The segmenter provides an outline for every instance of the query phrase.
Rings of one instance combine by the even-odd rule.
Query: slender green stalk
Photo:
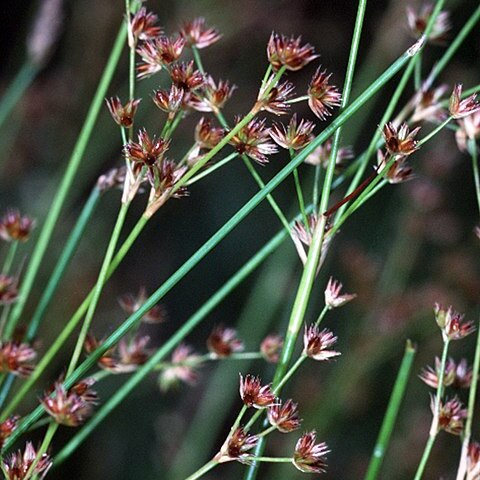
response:
[[[404,355],[401,363],[390,399],[375,446],[364,480],[376,480],[382,464],[386,451],[388,447],[393,430],[404,395],[411,371],[416,350],[412,343],[408,340],[406,344]]]
[[[293,172],[295,187],[299,204],[300,211],[302,215],[303,222],[307,231],[309,231],[309,224],[307,216],[305,210],[305,205],[303,193],[299,178],[298,169],[296,168]]]
[[[421,479],[439,430],[439,419],[440,409],[444,388],[444,379],[449,343],[449,338],[443,340],[444,342],[440,370],[438,377],[438,384],[433,411],[433,417],[428,439],[421,459],[415,475],[414,480],[419,480]]]
[[[19,299],[12,311],[5,333],[6,338],[10,338],[22,313],[36,277],[46,250],[64,204],[88,144],[105,96],[118,63],[124,45],[127,29],[123,22],[111,53],[91,104],[83,126],[76,143],[59,187],[55,195],[34,250],[21,286]]]
[[[130,317],[104,342],[100,348],[86,359],[72,374],[65,382],[66,387],[70,386],[77,380],[81,378],[96,361],[100,357],[134,326],[138,320],[150,309],[198,263],[208,253],[229,233],[272,191],[286,178],[290,175],[295,167],[301,164],[309,154],[331,136],[331,134],[357,112],[366,101],[370,98],[407,63],[411,56],[417,54],[421,45],[416,44],[400,57],[319,135],[274,177],[270,181],[261,191],[256,194],[227,222],[155,292],[137,312]],[[32,414],[27,417],[7,441],[6,448],[12,445],[13,441],[34,422],[42,412],[37,408]],[[116,256],[121,253],[124,247],[128,250],[127,240]],[[144,227],[140,221],[137,225],[140,229]],[[148,218],[144,216],[142,222],[147,223]]]
[[[1,128],[15,106],[22,97],[35,78],[39,71],[39,66],[27,60],[20,69],[7,90],[2,97],[0,103],[0,128]]]
[[[51,422],[48,428],[43,441],[38,450],[36,456],[34,460],[30,466],[24,478],[28,479],[31,478],[33,472],[34,472],[35,468],[42,457],[47,451],[50,444],[59,426],[60,425],[54,422]]]
[[[290,457],[266,457],[262,456],[260,457],[252,457],[251,461],[252,460],[260,462],[275,463],[292,463],[292,458]]]
[[[195,480],[201,477],[206,473],[211,470],[219,464],[218,460],[212,459],[198,470],[188,477],[186,480]]]
[[[445,128],[452,119],[454,117],[449,117],[440,124],[431,132],[419,141],[417,146],[419,148],[429,141],[432,138],[437,134],[444,128]]]
[[[74,227],[69,236],[56,265],[43,292],[42,296],[29,324],[26,334],[26,341],[31,341],[35,336],[40,324],[66,270],[78,246],[86,227],[92,216],[98,204],[101,194],[100,190],[96,187],[94,187],[81,212]]]
[[[90,303],[79,335],[75,347],[66,375],[68,377],[76,367],[82,351],[84,344],[86,338],[104,286],[108,277],[108,272],[118,241],[130,204],[128,203],[122,203],[105,255],[93,292],[92,299]]]
[[[191,185],[195,183],[202,178],[209,175],[229,162],[238,156],[238,152],[234,152],[229,155],[223,159],[217,162],[194,177],[190,179],[188,183],[187,182],[187,186]]]
[[[472,168],[474,180],[476,196],[477,200],[477,205],[480,213],[480,176],[478,162],[478,152],[476,143],[474,139],[468,140],[468,150],[471,156],[472,160]]]
[[[464,480],[466,474],[468,451],[471,439],[473,419],[476,401],[476,397],[478,386],[480,366],[480,328],[478,328],[474,360],[472,368],[472,379],[470,384],[469,393],[467,415],[463,435],[461,456],[457,473],[456,480]]]
[[[167,355],[202,321],[206,318],[211,311],[222,301],[269,256],[281,245],[287,236],[286,231],[282,230],[261,249],[234,275],[192,315],[176,333],[153,355],[146,364],[140,367],[115,393],[98,411],[95,415],[73,438],[62,450],[56,458],[56,464],[60,463],[73,452],[94,429],[117,407],[156,366]]]
[[[70,336],[85,314],[93,297],[93,288],[89,294],[78,308],[37,365],[34,371],[30,377],[24,381],[18,391],[7,406],[2,411],[0,419],[5,420],[10,414],[14,412],[17,406],[40,377],[62,346]],[[142,216],[113,259],[109,268],[106,279],[110,278],[129,250],[145,226],[148,220],[145,216]],[[0,397],[0,401],[4,400]]]
[[[15,257],[19,242],[18,240],[13,240],[10,244],[3,266],[1,273],[5,275],[8,275],[9,273]]]

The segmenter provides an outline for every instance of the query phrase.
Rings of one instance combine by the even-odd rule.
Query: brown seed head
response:
[[[163,370],[159,378],[160,389],[164,392],[173,386],[177,386],[181,382],[191,385],[195,385],[198,379],[198,374],[195,369],[201,364],[198,359],[198,355],[194,354],[193,348],[187,345],[182,343],[173,351],[171,359],[171,366],[169,366]]]
[[[81,425],[92,414],[94,405],[98,403],[98,398],[95,392],[90,388],[96,381],[92,378],[88,378],[76,384],[68,390],[60,382],[56,382],[52,391],[46,392],[41,402],[44,408],[49,415],[53,417],[56,422],[63,425],[74,427]]]
[[[27,442],[23,455],[22,455],[21,451],[10,455],[2,461],[4,470],[7,476],[6,480],[26,480],[29,473],[28,478],[32,478],[32,475],[41,480],[45,477],[53,463],[47,454],[43,454],[31,473],[30,469],[36,458],[37,454],[31,442]]]
[[[474,332],[475,331],[475,327],[472,321],[463,321],[464,317],[465,316],[453,310],[452,306],[446,309],[437,303],[434,308],[434,310],[436,321],[442,332],[444,339],[455,340],[459,340]]]
[[[298,429],[300,427],[301,421],[299,418],[297,404],[290,399],[289,399],[282,405],[281,400],[270,406],[267,411],[267,416],[269,423],[283,433],[288,433]]]
[[[106,103],[112,117],[115,122],[120,126],[127,128],[133,127],[134,118],[139,104],[142,99],[129,100],[123,107],[118,97],[111,97],[110,99],[106,99]]]
[[[467,409],[463,406],[457,396],[444,402],[440,401],[440,405],[438,423],[438,431],[443,430],[454,435],[460,435],[463,431],[464,425],[464,421],[467,416]],[[431,395],[431,406],[432,412],[435,412],[435,396]]]
[[[239,154],[245,154],[261,165],[268,163],[268,155],[270,155],[277,152],[277,146],[269,140],[271,140],[269,133],[270,129],[265,127],[265,119],[259,120],[253,119],[238,132],[230,141]],[[241,117],[237,117],[236,121],[237,125],[241,121]]]
[[[391,184],[397,184],[406,182],[416,177],[411,166],[406,162],[408,157],[402,156],[398,156],[396,160],[389,166],[387,172],[384,174],[387,181]],[[379,149],[377,152],[377,172],[381,171],[385,168],[391,157]]]
[[[138,73],[137,78],[142,79],[148,77],[160,71],[178,60],[182,53],[185,45],[184,39],[180,37],[176,38],[172,38],[164,36],[160,36],[152,40],[146,42],[137,48],[137,52],[141,57],[143,63],[140,63],[137,68]]]
[[[0,305],[9,305],[15,302],[18,298],[18,278],[10,276],[4,274],[0,274]]]
[[[429,386],[436,389],[438,386],[440,374],[441,366],[441,361],[437,356],[435,359],[435,368],[428,366],[425,368],[419,376],[420,379]],[[454,360],[450,358],[446,363],[443,380],[443,387],[451,386],[455,380],[456,372],[456,366]]]
[[[170,140],[166,140],[160,137],[158,139],[154,136],[151,138],[145,129],[141,129],[138,133],[138,142],[131,141],[124,146],[124,154],[126,158],[134,163],[134,171],[137,173],[144,166],[151,168],[156,163],[161,161],[169,146]]]
[[[414,128],[410,133],[407,122],[402,124],[398,130],[393,122],[388,122],[383,129],[383,134],[385,141],[386,148],[389,154],[407,156],[415,152],[418,148],[417,143],[414,139],[421,127]]]
[[[117,188],[122,188],[125,182],[126,168],[127,167],[123,166],[118,168],[113,168],[108,171],[100,176],[97,181],[97,188],[103,193],[110,189]]]
[[[186,92],[194,91],[204,85],[205,81],[205,76],[199,71],[194,69],[194,62],[191,61],[187,63],[176,63],[171,66],[170,75],[173,84]]]
[[[260,378],[248,374],[244,377],[240,374],[240,395],[244,403],[248,408],[253,407],[259,409],[268,407],[275,402],[275,396],[272,391],[270,385],[262,386]]]
[[[170,113],[176,112],[182,108],[184,97],[184,90],[172,84],[169,90],[164,90],[160,89],[155,91],[154,92],[153,100],[157,107],[163,111]]]
[[[28,377],[34,370],[35,366],[32,362],[36,357],[36,352],[31,346],[26,343],[21,343],[14,341],[0,341],[0,371],[6,373],[11,373],[23,377]]]
[[[326,169],[330,159],[332,147],[332,140],[330,137],[326,142],[318,147],[309,155],[305,158],[305,163],[312,165],[319,165]],[[346,160],[354,158],[353,148],[350,146],[345,147],[340,147],[337,153],[336,159],[335,170],[338,172],[344,169],[346,165]]]
[[[224,107],[225,104],[230,98],[237,87],[227,81],[219,80],[217,84],[212,77],[208,75],[202,88],[189,96],[188,101],[188,106],[200,112],[217,112]]]
[[[308,92],[308,103],[311,110],[319,119],[323,121],[332,114],[331,111],[333,108],[341,105],[341,94],[335,85],[329,85],[329,80],[332,74],[327,74],[326,70],[322,70],[319,66],[309,85]]]
[[[13,432],[17,428],[20,417],[12,415],[5,420],[0,424],[0,448],[3,448],[5,441]]]
[[[415,123],[426,120],[434,123],[438,123],[443,121],[447,118],[447,114],[441,103],[441,100],[448,89],[447,85],[443,84],[435,88],[429,88],[429,84],[425,82],[415,96],[413,100],[414,110],[411,121]]]
[[[313,60],[318,57],[313,46],[309,44],[301,45],[301,36],[296,38],[293,36],[289,37],[272,32],[267,47],[267,57],[275,72],[279,70],[283,65],[288,70],[295,71],[299,70]]]
[[[343,285],[332,277],[330,277],[326,288],[324,293],[326,306],[330,309],[337,308],[342,306],[354,299],[358,295],[354,294],[341,294],[341,292]]]
[[[258,442],[258,437],[253,435],[249,435],[244,429],[243,427],[237,427],[237,429],[229,436],[216,457],[219,463],[222,463],[235,460],[244,463],[249,463],[250,456],[248,452],[255,447]]]
[[[300,122],[297,122],[297,117],[295,113],[291,118],[287,127],[282,124],[274,123],[269,133],[273,140],[280,146],[286,149],[300,150],[310,143],[313,138],[312,132],[315,127],[314,123],[308,120],[301,119]]]
[[[457,143],[459,150],[466,153],[468,148],[467,143],[468,140],[477,140],[480,136],[480,110],[470,115],[466,116],[461,119],[457,120],[457,122],[460,128],[456,131],[455,135]]]
[[[180,34],[188,46],[194,46],[199,49],[205,48],[217,42],[222,36],[215,28],[207,27],[206,24],[205,18],[199,17],[190,22],[186,22],[181,26]]]
[[[477,94],[476,93],[469,96],[462,100],[462,96],[463,84],[456,84],[450,98],[449,106],[449,110],[450,114],[453,118],[458,119],[471,115],[476,112],[480,110],[480,103],[476,101]]]
[[[152,40],[161,35],[162,31],[161,27],[156,26],[158,19],[157,15],[151,12],[148,12],[145,7],[141,7],[131,19],[129,27],[129,44],[130,48],[135,48],[139,40],[144,41]]]
[[[132,314],[134,313],[143,306],[147,299],[147,295],[145,287],[141,286],[137,295],[130,293],[122,295],[117,299],[122,309],[128,314]],[[141,318],[144,323],[154,324],[163,323],[166,319],[167,315],[165,307],[161,304],[158,304],[153,307]]]
[[[411,6],[407,6],[406,12],[409,29],[415,38],[420,38],[425,31],[433,10],[433,5],[430,3],[424,3],[418,12],[414,10]],[[449,12],[445,11],[440,11],[436,18],[432,29],[427,40],[432,43],[444,44],[448,37],[447,32],[451,29],[451,25],[449,17]]]
[[[312,324],[309,328],[305,327],[304,340],[304,354],[316,360],[321,361],[329,359],[340,355],[340,352],[328,349],[336,343],[338,338],[330,331],[327,329],[320,330],[316,325]]]
[[[7,242],[16,241],[26,242],[28,239],[35,225],[35,221],[27,216],[22,216],[18,210],[14,209],[8,209],[6,213],[0,221],[0,237]]]
[[[295,87],[292,83],[287,81],[279,83],[269,90],[267,95],[267,87],[272,83],[274,76],[272,75],[261,87],[257,100],[257,105],[260,110],[267,111],[276,115],[281,115],[287,113],[290,108],[289,100]]]
[[[207,340],[207,344],[208,350],[220,358],[227,357],[236,352],[240,352],[244,350],[244,342],[237,337],[237,331],[232,328],[226,328],[220,324],[219,326],[215,327]]]
[[[298,470],[307,473],[324,473],[327,467],[326,460],[326,456],[329,451],[327,444],[324,442],[316,444],[316,431],[310,431],[312,432],[305,433],[297,442],[293,458],[293,463]]]
[[[260,346],[260,350],[263,356],[268,362],[273,363],[277,363],[279,360],[280,352],[283,346],[283,339],[280,335],[274,334],[270,334],[266,337],[265,337]]]
[[[223,138],[225,134],[225,129],[217,127],[213,127],[211,119],[206,117],[202,117],[196,126],[195,131],[195,140],[198,145],[201,149],[205,149],[210,150],[214,148]]]

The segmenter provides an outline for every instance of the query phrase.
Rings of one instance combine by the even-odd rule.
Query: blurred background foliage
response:
[[[478,219],[469,159],[458,151],[452,132],[444,131],[411,159],[417,178],[405,184],[387,187],[342,228],[320,273],[307,319],[313,322],[323,305],[323,290],[330,274],[342,281],[347,291],[359,294],[355,302],[329,314],[325,324],[339,336],[340,358],[328,364],[307,363],[284,392],[299,402],[304,430],[315,429],[331,449],[327,478],[360,478],[366,469],[407,337],[418,345],[415,374],[440,354],[441,340],[432,312],[434,301],[453,306],[475,320],[478,315],[479,270],[478,259],[479,240],[472,232]],[[116,0],[73,0],[66,3],[63,33],[53,55],[0,132],[0,209],[15,206],[42,224],[123,17],[123,2]],[[216,452],[239,408],[238,372],[259,374],[270,379],[274,368],[261,362],[228,362],[203,368],[198,385],[161,394],[152,375],[95,433],[64,466],[50,473],[49,478],[101,479],[183,479]],[[265,47],[271,32],[300,35],[319,50],[321,64],[332,73],[335,85],[342,86],[357,4],[346,0],[244,0],[150,1],[146,5],[155,12],[169,35],[184,21],[203,16],[223,33],[223,40],[203,52],[204,68],[216,78],[228,79],[239,87],[225,109],[228,120],[249,110],[266,67]],[[192,187],[190,197],[169,203],[155,217],[105,289],[94,323],[94,334],[103,338],[124,319],[116,296],[145,287],[152,292],[258,190],[241,161],[233,162]],[[203,353],[209,330],[220,323],[238,328],[249,352],[255,350],[266,333],[284,331],[302,267],[291,242],[287,242],[268,262],[217,308],[187,340]],[[266,201],[164,299],[169,322],[148,331],[155,346],[167,338],[264,243],[282,227]],[[41,351],[49,344],[94,282],[119,205],[120,193],[112,192],[104,197],[55,299],[39,335]],[[121,162],[121,142],[118,130],[104,107],[65,208],[23,319],[27,321],[79,212],[98,175]],[[406,24],[405,1],[377,1],[368,5],[353,98],[412,42]],[[400,479],[411,478],[427,436],[431,417],[427,387],[414,375],[411,379],[381,478]],[[1,10],[0,90],[4,90],[25,59],[25,41],[39,2],[17,0]],[[393,82],[344,128],[343,144],[353,144],[356,153],[362,152],[375,130],[394,86]],[[480,35],[477,27],[440,79],[446,83],[463,82],[467,89],[479,82]],[[459,454],[459,440],[441,433],[425,478],[453,478]],[[157,132],[165,118],[149,99],[153,89],[166,84],[165,77],[159,76],[138,83],[138,95],[143,97],[137,124]],[[188,117],[176,133],[170,155],[182,156],[192,141],[198,114]],[[475,7],[475,1],[449,1],[454,37]],[[294,214],[297,207],[291,178],[273,193],[285,211]],[[126,52],[108,94],[126,98],[128,62]],[[268,443],[269,454],[284,456],[293,446],[297,435],[276,435]],[[262,467],[258,478],[297,478],[300,474],[291,466]],[[229,463],[208,474],[206,478],[242,478],[242,465]],[[267,181],[288,161],[284,152],[258,171]],[[474,336],[452,347],[452,356],[473,358]],[[312,66],[289,76],[301,94],[316,67]],[[122,383],[122,376],[112,376],[99,385],[100,398],[107,398]],[[125,231],[132,227],[143,210],[145,198],[138,198],[131,209]],[[423,57],[424,70],[433,65],[444,47],[429,46]],[[53,380],[69,359],[66,348],[44,382]],[[64,427],[53,444],[54,452],[73,433]],[[313,168],[305,164],[299,172],[309,186]],[[297,110],[301,116],[315,120],[303,104]],[[21,251],[26,262],[32,242]],[[341,188],[333,199],[342,199]]]

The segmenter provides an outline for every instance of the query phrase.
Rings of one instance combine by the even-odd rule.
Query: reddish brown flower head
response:
[[[267,416],[269,423],[283,433],[288,433],[298,429],[300,426],[301,420],[299,419],[297,405],[289,398],[283,405],[280,401],[270,406],[267,411]]]
[[[326,288],[324,293],[325,297],[325,302],[326,306],[330,309],[337,308],[342,306],[354,299],[358,295],[354,294],[341,294],[341,292],[343,285],[332,277],[330,277]]]
[[[176,112],[182,108],[183,101],[184,97],[184,90],[179,88],[172,84],[169,90],[163,90],[161,89],[154,91],[153,101],[159,109],[168,113]]]
[[[195,385],[198,379],[198,373],[194,370],[200,363],[197,355],[193,353],[193,348],[187,345],[182,343],[173,351],[171,359],[171,365],[165,368],[160,375],[159,380],[160,389],[164,392],[173,386],[177,386],[181,382],[191,385]]]
[[[188,106],[200,112],[218,112],[230,98],[237,87],[227,81],[219,80],[217,84],[211,76],[207,76],[205,83],[201,89],[188,97]]]
[[[152,40],[145,42],[137,49],[137,53],[141,56],[143,63],[140,63],[137,68],[138,73],[137,77],[140,79],[148,77],[160,71],[178,60],[182,53],[185,45],[185,41],[182,37],[174,38],[164,36],[160,36]]]
[[[462,359],[456,366],[455,373],[455,377],[452,386],[455,388],[469,388],[471,384],[473,375],[473,368],[469,366],[466,359]]]
[[[115,374],[134,372],[139,366],[144,364],[148,360],[150,353],[146,348],[150,338],[147,336],[136,336],[129,341],[125,339],[121,339],[117,345],[108,351],[98,360],[98,364],[102,369],[107,370]],[[87,353],[92,353],[103,343],[96,340],[93,336],[89,335],[85,342],[85,349]]]
[[[147,295],[145,287],[140,287],[138,294],[136,295],[130,293],[122,295],[117,299],[121,307],[126,313],[131,314],[135,313],[140,308],[141,308],[147,299]],[[158,304],[153,307],[141,318],[144,323],[156,324],[164,322],[167,316],[165,306]]]
[[[402,124],[398,130],[393,122],[388,122],[383,129],[383,134],[385,141],[386,148],[389,154],[407,156],[415,152],[418,148],[417,143],[414,139],[421,127],[414,128],[410,133],[407,122]]]
[[[13,432],[17,428],[20,417],[12,415],[0,424],[0,448],[3,448],[5,441]]]
[[[475,331],[475,327],[472,321],[463,321],[465,316],[453,310],[451,306],[447,309],[436,303],[434,309],[436,321],[442,332],[444,339],[454,340],[458,340],[463,338]]]
[[[64,386],[61,382],[55,382],[53,390],[46,392],[41,402],[47,413],[59,424],[74,427],[81,425],[92,414],[94,405],[98,404],[98,398],[95,392],[90,388],[96,381],[92,378],[88,378],[76,384],[68,390]]]
[[[8,209],[6,213],[0,221],[0,237],[4,240],[9,242],[14,241],[19,241],[24,242],[28,240],[29,236],[35,225],[35,221],[27,216],[21,216],[20,212],[15,209]]]
[[[429,386],[436,389],[438,387],[441,365],[441,360],[437,357],[435,359],[435,368],[428,366],[425,368],[419,376],[420,379]],[[455,374],[456,366],[454,360],[450,358],[446,363],[443,381],[443,386],[446,387],[452,385],[455,379]]]
[[[279,70],[283,65],[288,70],[295,71],[299,70],[313,60],[318,57],[313,46],[309,44],[301,45],[301,36],[296,38],[293,36],[289,37],[272,32],[267,47],[267,53],[268,59],[272,67],[275,72]]]
[[[194,63],[195,62],[191,61],[187,63],[176,63],[171,66],[170,75],[172,81],[174,85],[186,92],[194,91],[204,85],[205,81],[205,76],[199,71],[194,69]]]
[[[424,3],[417,13],[410,5],[406,9],[408,25],[411,32],[414,37],[417,38],[421,37],[425,31],[427,25],[433,10],[433,5],[430,3]],[[449,12],[445,11],[441,11],[436,18],[428,39],[432,43],[443,44],[448,38],[447,33],[451,28],[449,17]]]
[[[385,174],[385,179],[391,184],[396,184],[403,183],[407,181],[412,180],[415,176],[412,167],[408,164],[406,160],[409,157],[402,156],[398,156],[396,160],[389,166],[387,171]],[[382,171],[386,166],[390,159],[389,155],[385,155],[383,151],[379,149],[377,152],[377,163],[378,167],[377,171]]]
[[[134,48],[137,44],[139,40],[146,41],[151,40],[161,35],[162,29],[155,25],[158,20],[158,16],[151,12],[147,12],[146,7],[141,7],[131,20],[129,27],[129,47]]]
[[[10,276],[4,274],[0,274],[0,305],[9,305],[15,302],[18,298],[18,278]]]
[[[160,167],[156,166],[155,165],[153,177],[151,181],[153,188],[154,186],[153,195],[155,198],[166,195],[176,198],[181,198],[189,195],[186,187],[179,187],[172,196],[171,191],[187,171],[188,167],[180,167],[173,161],[166,159],[164,159],[161,163]]]
[[[244,342],[237,337],[237,331],[232,328],[226,328],[219,324],[212,332],[208,338],[207,343],[208,350],[220,358],[227,357],[236,352],[240,352],[244,350]]]
[[[97,181],[97,187],[102,193],[108,190],[116,188],[123,188],[125,182],[126,170],[126,166],[124,165],[117,168],[113,168],[109,170],[104,174],[100,175]]]
[[[205,18],[199,17],[190,22],[185,22],[181,28],[180,34],[188,46],[194,46],[199,49],[205,48],[217,42],[222,36],[215,28],[209,27],[206,26]]]
[[[287,113],[290,108],[289,100],[295,87],[292,83],[287,81],[279,83],[269,90],[268,95],[266,92],[268,87],[274,79],[273,74],[261,87],[257,100],[257,106],[262,110],[267,111],[276,115],[281,115]]]
[[[152,168],[157,162],[161,162],[165,153],[168,149],[170,141],[160,137],[157,139],[154,135],[152,139],[144,128],[138,132],[138,142],[131,141],[124,146],[124,154],[126,158],[134,163],[134,173],[138,174],[144,166],[148,168],[150,175],[153,176],[153,172]]]
[[[279,360],[281,350],[283,346],[283,338],[279,335],[275,334],[271,334],[265,337],[260,346],[260,351],[266,360],[271,363],[277,363]]]
[[[29,471],[36,458],[37,454],[31,442],[27,442],[23,455],[21,451],[19,451],[7,457],[2,461],[4,470],[7,475],[7,480],[22,480],[35,477],[41,480],[45,477],[53,463],[47,454],[43,454],[31,473]],[[29,474],[27,478],[27,473]]]
[[[225,134],[225,130],[222,128],[212,126],[212,122],[210,118],[202,117],[196,126],[195,131],[195,140],[198,145],[201,149],[205,149],[209,150],[215,147],[223,138]]]
[[[321,166],[326,169],[328,165],[330,159],[332,147],[332,140],[330,137],[326,142],[318,147],[309,155],[305,158],[305,163],[312,165],[317,165]],[[337,172],[343,170],[346,165],[346,160],[354,158],[354,154],[353,149],[350,145],[346,147],[340,147],[337,153],[336,160],[335,168]]]
[[[467,473],[466,480],[478,480],[480,477],[480,444],[475,441],[471,441],[468,446],[467,463]]]
[[[301,119],[300,122],[297,122],[297,117],[295,113],[291,118],[287,127],[282,124],[274,123],[269,133],[273,140],[280,146],[286,149],[299,150],[303,148],[310,143],[313,138],[312,132],[315,127],[314,123],[308,120]]]
[[[415,107],[411,121],[415,123],[426,120],[436,123],[444,121],[447,117],[447,114],[441,103],[441,100],[448,89],[447,85],[443,84],[435,88],[429,88],[429,87],[426,81],[419,91],[418,91],[413,100],[413,104]]]
[[[467,140],[477,140],[480,136],[480,110],[470,115],[462,118],[457,121],[460,128],[456,132],[455,136],[456,136],[457,145],[460,151],[467,152]]]
[[[258,437],[253,435],[249,435],[244,429],[243,427],[238,427],[228,438],[220,451],[216,457],[219,463],[222,463],[230,461],[238,461],[242,463],[249,463],[250,456],[248,452],[255,447],[258,442]]]
[[[309,85],[308,92],[308,103],[311,110],[320,120],[324,121],[330,115],[333,108],[341,105],[341,94],[336,86],[330,85],[329,80],[332,74],[327,74],[326,70],[321,71],[321,67],[319,67],[313,77]]]
[[[462,433],[464,426],[464,421],[467,416],[467,410],[460,401],[457,396],[444,402],[444,404],[441,400],[440,405],[437,431],[443,430],[454,435],[459,435]],[[431,395],[431,406],[432,412],[435,412],[435,396]]]
[[[265,119],[261,120],[257,120],[253,119],[238,132],[230,141],[239,154],[245,154],[261,165],[268,163],[268,155],[270,155],[277,152],[277,146],[269,140],[271,140],[269,133],[270,129],[265,127]],[[238,117],[236,121],[237,124],[242,120]]]
[[[128,128],[132,127],[134,121],[134,117],[139,104],[142,99],[129,100],[123,107],[118,97],[111,97],[110,99],[106,99],[106,103],[111,115],[113,119],[118,125],[123,127]]]
[[[330,331],[326,329],[320,330],[316,325],[312,324],[309,328],[305,327],[304,340],[304,354],[316,360],[320,361],[327,360],[336,356],[340,355],[340,353],[330,349],[337,341],[338,338]]]
[[[453,118],[458,119],[471,115],[476,112],[480,110],[480,103],[476,101],[477,93],[473,94],[462,100],[462,96],[463,84],[456,84],[450,98],[449,109],[450,114]]]
[[[298,470],[307,473],[324,473],[327,467],[326,460],[326,456],[329,452],[327,444],[324,442],[316,444],[316,431],[310,431],[312,432],[305,433],[297,442],[293,458],[293,463]]]
[[[31,346],[25,343],[21,343],[14,341],[2,341],[0,344],[0,371],[6,373],[6,372],[23,377],[28,377],[34,370],[35,366],[32,362],[36,357],[36,352]]]
[[[240,374],[240,395],[244,403],[248,408],[253,407],[259,409],[266,408],[273,404],[275,400],[275,396],[271,389],[270,385],[261,386],[261,378],[248,374],[244,377]]]

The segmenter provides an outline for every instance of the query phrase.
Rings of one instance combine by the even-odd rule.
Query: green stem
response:
[[[234,152],[223,159],[217,162],[194,177],[190,179],[188,183],[187,182],[187,186],[191,185],[195,183],[202,178],[212,173],[226,164],[238,156],[238,152]]]
[[[475,188],[476,195],[477,201],[477,205],[480,213],[480,176],[478,162],[478,152],[476,143],[474,139],[469,139],[468,144],[468,150],[471,156],[472,160],[472,166]]]
[[[15,409],[28,392],[40,377],[56,354],[70,336],[83,317],[93,297],[93,288],[88,295],[70,319],[37,365],[34,371],[30,377],[24,381],[18,391],[5,409],[2,410],[0,420],[5,420]],[[109,268],[107,276],[107,281],[122,261],[137,238],[145,226],[148,220],[145,216],[142,216],[113,259]]]
[[[103,101],[121,55],[126,37],[127,30],[125,25],[122,21],[122,25],[115,41],[113,48],[93,99],[83,126],[76,143],[59,187],[55,195],[42,229],[20,289],[20,297],[14,308],[5,333],[7,338],[11,337],[15,327],[22,313],[42,261],[45,252],[48,247],[52,234],[63,206],[73,182],[94,128],[99,112],[103,105]]]
[[[256,194],[228,221],[179,269],[148,299],[146,303],[110,336],[95,353],[89,356],[72,374],[65,382],[67,386],[79,379],[97,360],[135,325],[138,319],[150,309],[208,253],[229,233],[272,191],[286,178],[292,173],[293,169],[302,163],[306,157],[331,136],[334,131],[342,125],[353,115],[385,84],[407,63],[412,56],[418,53],[420,45],[416,44],[400,57],[381,75],[342,113],[320,134],[288,164],[270,180],[263,189]],[[42,412],[37,409],[28,416],[6,442],[5,448],[10,447],[15,439],[33,422],[34,423]],[[149,217],[142,216],[143,225],[137,224],[140,230],[147,221]],[[121,253],[127,242],[126,241],[116,256]],[[127,250],[131,245],[126,245]]]
[[[438,386],[434,406],[433,417],[428,439],[421,459],[415,475],[414,480],[421,480],[424,471],[438,433],[438,426],[441,401],[444,389],[444,377],[447,358],[449,344],[449,340],[447,338],[444,342],[440,371],[438,377]]]
[[[206,473],[216,467],[219,463],[216,459],[212,459],[191,475],[185,480],[195,480],[201,477]]]
[[[302,217],[306,230],[307,231],[309,231],[309,224],[307,216],[305,210],[305,204],[301,185],[298,173],[298,169],[296,168],[293,172],[295,187],[299,204],[299,206]]]
[[[321,178],[322,168],[320,165],[316,165],[315,167],[314,180],[313,187],[312,202],[316,209],[317,208],[319,200],[319,187]]]
[[[202,321],[207,317],[214,308],[222,301],[267,258],[281,245],[287,236],[286,231],[282,230],[261,249],[234,275],[192,315],[176,333],[142,366],[133,374],[97,412],[93,418],[84,426],[62,450],[56,458],[56,464],[60,463],[71,454],[96,427],[122,402],[155,367],[165,357]]]
[[[376,480],[386,453],[399,411],[405,392],[416,352],[415,348],[408,339],[402,361],[394,386],[390,399],[375,446],[364,480]]]
[[[108,278],[108,272],[118,241],[129,207],[130,203],[122,203],[105,255],[93,292],[92,299],[90,303],[79,335],[75,347],[66,375],[68,377],[76,367],[82,351],[84,344],[86,338],[104,286]]]
[[[12,266],[18,246],[19,242],[18,240],[13,240],[10,244],[8,251],[1,273],[5,275],[8,275]]]
[[[59,426],[56,422],[50,423],[44,438],[41,445],[36,454],[36,456],[33,462],[30,466],[24,478],[28,479],[31,478],[36,466],[46,452]]]
[[[39,66],[27,60],[21,68],[2,97],[0,103],[0,128],[1,128],[15,106],[22,97],[25,92],[34,80],[39,71]]]
[[[478,385],[480,365],[480,328],[478,328],[474,360],[472,368],[472,379],[470,385],[468,403],[467,416],[463,433],[461,457],[460,460],[456,480],[464,480],[466,474],[468,453],[472,430],[472,426],[476,400],[476,396]]]
[[[450,116],[440,124],[431,132],[419,141],[417,145],[418,147],[419,148],[429,141],[432,138],[437,134],[444,128],[445,128],[452,119],[453,117]]]
[[[268,457],[260,456],[256,457],[256,456],[250,459],[256,461],[260,462],[277,463],[292,463],[292,458],[290,457]]]

